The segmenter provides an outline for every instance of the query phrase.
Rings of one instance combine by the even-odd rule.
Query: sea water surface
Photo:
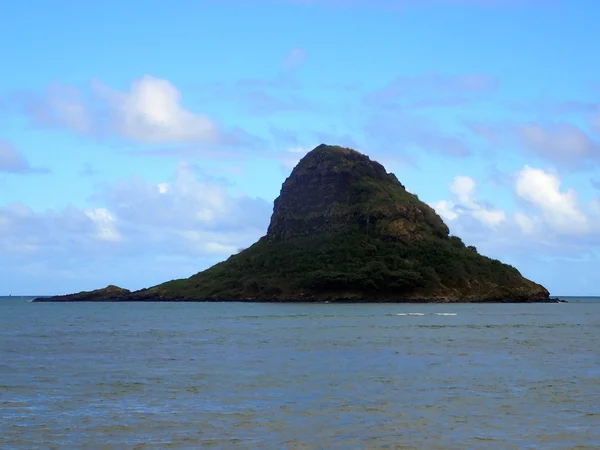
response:
[[[0,448],[114,449],[176,448],[357,449],[395,448],[436,449],[524,449],[600,449],[600,302],[571,298],[568,304],[491,304],[479,305],[170,303],[29,303],[23,298],[0,299]]]

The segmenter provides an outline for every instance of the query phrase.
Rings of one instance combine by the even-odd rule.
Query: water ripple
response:
[[[534,305],[295,305],[228,303],[192,304],[40,304],[11,301],[1,304],[0,351],[0,448],[222,448],[359,449],[370,448],[411,449],[600,448],[600,352],[600,304]]]

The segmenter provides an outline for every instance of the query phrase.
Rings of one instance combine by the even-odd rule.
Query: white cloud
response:
[[[457,197],[458,201],[461,204],[469,207],[473,207],[475,205],[472,198],[474,194],[476,189],[476,185],[475,181],[471,178],[466,176],[456,176],[450,186],[450,191]]]
[[[163,194],[167,193],[170,189],[170,184],[168,183],[160,183],[156,186],[158,186],[159,193]]]
[[[265,234],[273,205],[263,200],[232,194],[218,182],[198,175],[193,166],[182,162],[177,166],[171,179],[160,183],[153,183],[137,177],[122,180],[97,193],[93,198],[94,207],[82,210],[71,206],[61,210],[35,211],[25,205],[17,203],[0,207],[0,268],[8,267],[8,272],[25,281],[33,275],[45,280],[47,270],[54,275],[47,286],[60,286],[64,290],[77,290],[101,287],[109,283],[124,284],[128,288],[138,288],[162,282],[175,277],[189,276],[233,254],[241,247],[247,247]],[[127,270],[134,261],[137,269],[134,274]]]
[[[94,223],[97,229],[97,233],[96,235],[100,240],[105,241],[114,242],[119,241],[121,237],[116,228],[116,221],[113,215],[105,208],[98,208],[85,211],[86,216],[90,218]]]
[[[490,210],[482,208],[476,208],[472,213],[473,217],[478,220],[482,223],[492,228],[500,224],[506,220],[506,215],[504,211],[500,210]]]
[[[91,90],[87,96],[81,91],[75,88],[54,83],[49,85],[42,96],[30,96],[25,99],[26,109],[35,122],[42,125],[64,127],[81,134],[97,137],[116,136],[140,143],[177,143],[194,142],[215,143],[222,139],[216,124],[206,115],[195,113],[183,107],[181,94],[177,88],[167,80],[146,75],[131,82],[130,91],[124,92],[111,88],[96,80],[91,82]]]
[[[82,93],[78,90],[68,86],[64,86],[57,83],[51,83],[47,87],[43,98],[32,100],[29,105],[30,112],[38,123],[55,126],[61,126],[66,127],[83,134],[89,134],[94,132],[94,120],[93,113],[86,105],[86,101]]]
[[[98,96],[106,102],[111,120],[111,125],[115,132],[134,141],[152,143],[202,141],[215,141],[218,133],[216,125],[206,116],[192,113],[181,106],[181,93],[167,80],[146,75],[134,81],[129,92],[120,92],[103,85],[99,82],[94,82],[93,87]]]
[[[513,180],[515,193],[520,202],[520,207],[509,218],[505,211],[486,206],[486,202],[477,197],[477,189],[475,181],[468,177],[458,176],[454,178],[449,188],[453,199],[435,202],[431,204],[441,217],[457,230],[468,233],[475,233],[482,237],[494,229],[494,235],[499,233],[509,240],[518,239],[518,235],[525,235],[546,246],[549,240],[554,240],[557,244],[569,242],[575,244],[585,236],[589,239],[600,238],[600,200],[596,198],[589,202],[586,208],[579,204],[576,191],[571,188],[563,188],[559,177],[556,173],[526,166],[514,173]],[[484,227],[478,228],[474,226],[475,222]]]
[[[443,200],[430,204],[442,218],[449,221],[455,221],[461,218],[461,216],[467,216],[475,220],[488,228],[495,228],[507,220],[504,210],[489,208],[475,196],[477,189],[475,180],[466,176],[459,175],[455,177],[449,187],[453,196],[453,200]]]
[[[454,203],[450,201],[446,200],[442,200],[435,202],[430,205],[444,220],[448,221],[452,221],[458,218],[458,213],[454,211]]]
[[[199,178],[193,166],[185,162],[181,162],[176,166],[173,178],[168,182],[152,183],[136,177],[120,181],[98,197],[119,222],[137,231],[137,236],[127,235],[135,240],[146,239],[165,243],[170,242],[169,246],[180,251],[199,253],[206,252],[213,254],[219,249],[226,253],[229,249],[247,245],[260,236],[266,231],[272,206],[265,201],[244,196],[232,196],[226,187],[209,179]]]
[[[520,211],[516,211],[514,218],[515,222],[519,228],[524,234],[529,235],[533,234],[536,228],[536,219],[533,218]]]
[[[473,244],[484,253],[502,260],[524,254],[528,259],[548,256],[556,258],[573,257],[577,258],[600,244],[600,198],[593,199],[585,208],[578,203],[576,191],[561,187],[561,181],[556,173],[526,166],[512,175],[514,193],[518,202],[515,209],[510,214],[500,209],[487,206],[488,202],[478,197],[476,183],[468,177],[455,177],[449,188],[452,194],[452,199],[439,201],[430,204],[447,223],[452,233],[461,237],[466,243]]]
[[[515,174],[515,191],[518,196],[529,203],[539,211],[543,218],[545,223],[556,232],[569,234],[586,232],[590,230],[591,225],[589,217],[581,210],[578,204],[576,192],[571,188],[561,192],[561,182],[557,175],[538,169],[526,166]]]
[[[100,249],[99,245],[106,240],[107,235],[103,233],[103,211],[89,211],[88,213],[72,207],[57,211],[36,212],[27,206],[20,203],[13,203],[8,205],[0,207],[0,228],[2,235],[0,242],[0,254],[7,256],[25,253],[45,254],[53,258],[59,257],[67,257],[74,248],[78,248],[83,253],[90,252],[93,248]],[[104,217],[105,222],[109,217]]]

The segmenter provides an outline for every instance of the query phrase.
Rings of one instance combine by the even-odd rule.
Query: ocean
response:
[[[566,304],[276,304],[221,303],[29,303],[25,297],[0,299],[0,449],[194,449],[201,448],[234,449],[600,449],[600,298],[569,298]]]

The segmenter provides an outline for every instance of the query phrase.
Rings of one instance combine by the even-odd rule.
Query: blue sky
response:
[[[380,161],[413,192],[436,209],[454,233],[486,254],[508,262],[558,295],[600,295],[595,279],[600,269],[600,61],[597,50],[600,3],[583,0],[242,0],[55,2],[26,0],[4,4],[0,21],[0,294],[57,294],[102,287],[112,282],[132,290],[192,274],[224,259],[264,234],[282,182],[305,152],[322,143],[348,145]]]

